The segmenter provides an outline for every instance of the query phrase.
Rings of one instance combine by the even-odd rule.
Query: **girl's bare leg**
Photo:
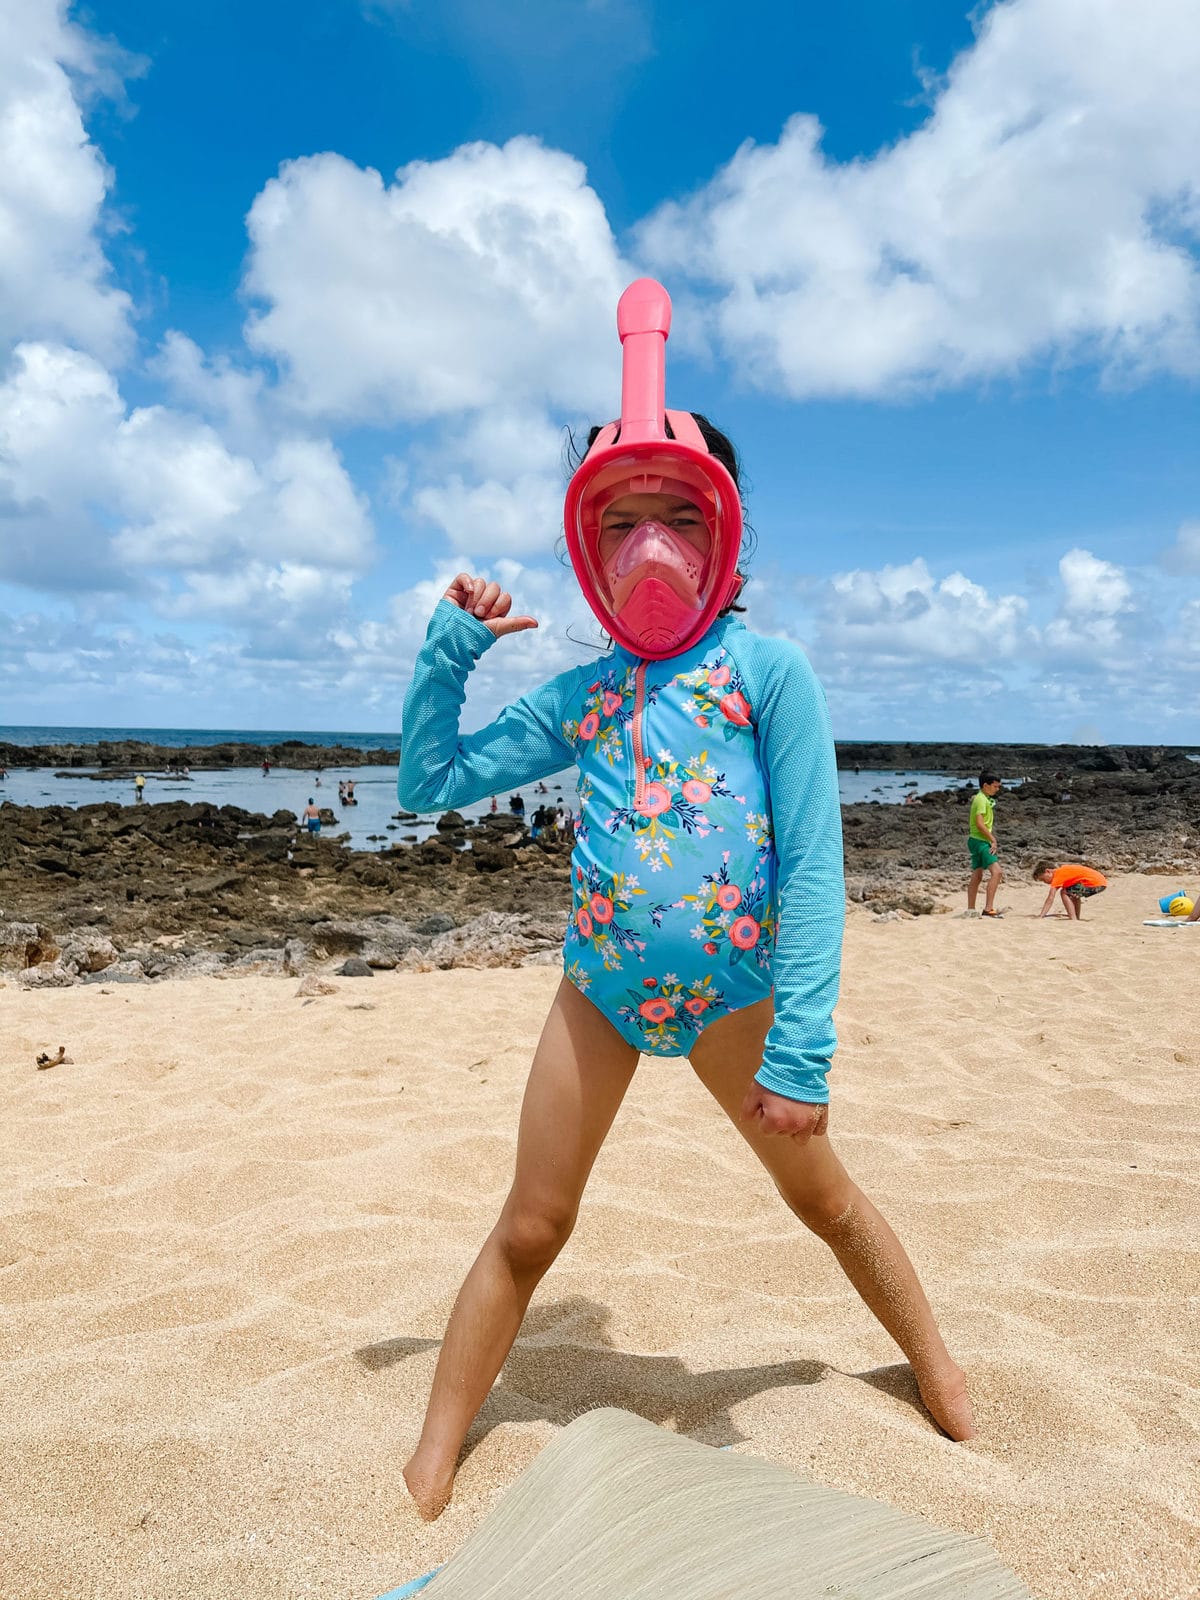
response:
[[[520,1117],[514,1180],[498,1221],[459,1291],[442,1345],[421,1437],[403,1475],[420,1514],[429,1521],[439,1515],[450,1498],[458,1456],[468,1431],[511,1349],[534,1289],[571,1235],[586,1180],[631,1080],[638,1057],[596,1007],[563,978],[544,1027],[529,1076]]]
[[[806,1139],[764,1134],[740,1120],[740,1107],[761,1061],[766,1034],[773,1019],[772,1003],[768,999],[714,1023],[702,1034],[690,1056],[694,1070],[757,1155],[793,1213],[830,1246],[855,1289],[910,1361],[924,1404],[940,1427],[956,1441],[972,1437],[974,1428],[965,1375],[947,1351],[911,1262],[886,1221],[848,1176],[824,1133]]]

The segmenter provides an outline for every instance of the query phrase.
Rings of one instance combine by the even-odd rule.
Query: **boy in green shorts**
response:
[[[971,801],[968,843],[972,870],[967,889],[968,911],[974,912],[979,888],[987,873],[984,917],[998,917],[1002,914],[994,909],[995,896],[1003,875],[997,857],[997,843],[993,829],[994,813],[994,798],[1001,788],[1001,781],[993,772],[985,771],[979,775],[979,790]]]

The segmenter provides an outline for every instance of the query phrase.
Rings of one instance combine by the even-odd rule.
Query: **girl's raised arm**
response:
[[[532,617],[510,616],[511,597],[497,586],[464,573],[457,576],[433,614],[404,703],[398,797],[402,807],[416,811],[442,810],[474,803],[501,789],[519,788],[573,764],[576,752],[562,734],[563,704],[586,669],[581,666],[567,671],[506,708],[491,725],[462,737],[458,727],[467,677],[479,658],[500,636],[538,625]]]

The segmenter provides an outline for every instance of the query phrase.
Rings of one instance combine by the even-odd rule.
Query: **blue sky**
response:
[[[1195,741],[1200,670],[1200,18],[1190,0],[1010,0],[973,9],[936,0],[756,7],[734,28],[728,7],[633,0],[539,0],[509,8],[468,0],[150,7],[104,0],[85,9],[15,0],[15,42],[0,77],[0,723],[392,729],[430,605],[460,565],[497,573],[543,626],[492,651],[472,688],[472,720],[578,657],[591,623],[553,551],[562,496],[562,429],[612,414],[620,375],[612,312],[621,285],[644,270],[663,278],[677,303],[667,395],[716,418],[742,449],[758,541],[750,625],[800,639],[824,680],[841,737]]]

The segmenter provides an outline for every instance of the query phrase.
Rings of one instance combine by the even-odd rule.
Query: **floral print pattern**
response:
[[[641,990],[627,990],[628,1000],[617,1008],[627,1030],[636,1030],[640,1035],[639,1046],[648,1052],[671,1054],[684,1053],[706,1022],[727,1009],[723,993],[716,987],[712,974],[689,982],[681,982],[675,973],[667,973],[660,979],[650,976],[643,979]]]
[[[709,1021],[769,994],[777,920],[774,901],[775,863],[765,776],[760,766],[753,709],[742,678],[721,643],[710,638],[682,657],[646,664],[639,684],[639,666],[621,653],[599,670],[561,725],[575,747],[580,770],[580,819],[572,865],[573,901],[564,954],[566,976],[596,1002],[628,1041],[649,1054],[685,1054]],[[635,770],[634,748],[644,755],[641,774]]]

